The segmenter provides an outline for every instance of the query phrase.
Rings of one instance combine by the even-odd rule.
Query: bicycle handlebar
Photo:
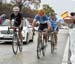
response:
[[[8,35],[10,33],[10,29],[13,29],[14,30],[15,28],[18,33],[19,29],[20,28],[16,27],[12,26],[14,27],[8,27]]]

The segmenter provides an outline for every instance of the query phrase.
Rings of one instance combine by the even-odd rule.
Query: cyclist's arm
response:
[[[12,27],[12,20],[13,14],[11,14],[9,20],[10,18],[9,25],[11,29]]]
[[[51,25],[52,24],[48,21],[47,20],[48,30],[51,30],[52,29]]]
[[[22,27],[23,25],[23,20],[21,20],[21,23],[19,27]]]
[[[12,20],[10,20],[9,23],[10,28],[12,28]]]
[[[21,21],[19,28],[20,27],[24,26],[23,25],[23,15],[24,14],[20,13],[19,14]]]
[[[59,22],[57,22],[57,26],[60,27],[61,27],[61,23]]]
[[[35,19],[34,18],[32,25],[32,30],[34,30],[34,26],[35,26],[37,20]]]

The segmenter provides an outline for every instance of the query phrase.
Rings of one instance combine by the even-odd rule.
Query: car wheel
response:
[[[26,39],[26,44],[28,44],[29,43],[28,34],[27,32]]]

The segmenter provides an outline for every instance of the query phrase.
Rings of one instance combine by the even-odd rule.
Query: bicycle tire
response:
[[[51,37],[51,51],[52,55],[54,51],[54,42],[55,44],[54,38],[54,34],[52,34]]]
[[[54,51],[54,46],[55,45],[51,44],[51,51],[52,55]]]
[[[41,40],[42,39],[38,38],[37,49],[37,58],[40,59],[42,47]]]
[[[18,40],[17,36],[13,35],[12,44],[12,49],[14,54],[16,55],[18,51]],[[15,46],[16,44],[16,48]],[[15,40],[16,40],[16,41],[15,42]]]
[[[22,52],[23,46],[23,42],[20,41],[19,44],[19,51]],[[20,43],[21,43],[21,44],[20,45]]]
[[[46,48],[46,42],[47,41],[43,40],[42,45],[43,49],[42,47],[42,55],[45,56]]]

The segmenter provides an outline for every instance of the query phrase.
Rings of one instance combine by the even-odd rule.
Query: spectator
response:
[[[6,19],[6,15],[4,14],[3,13],[0,17],[0,26]]]
[[[73,20],[73,24],[75,24],[75,12],[71,12],[70,14],[74,21]]]

